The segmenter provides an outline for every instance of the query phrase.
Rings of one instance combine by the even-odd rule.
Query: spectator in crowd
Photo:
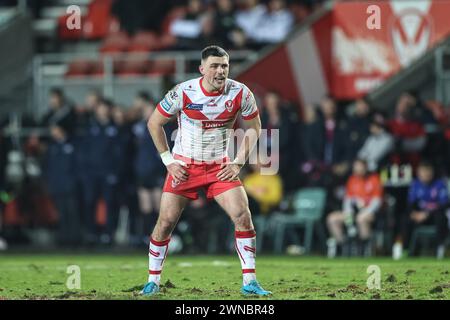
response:
[[[364,144],[358,153],[357,157],[364,160],[367,162],[369,171],[373,172],[379,169],[380,166],[387,157],[394,147],[394,139],[385,129],[386,122],[381,114],[378,113],[373,115],[372,121],[370,125],[370,136],[365,140]]]
[[[195,46],[197,41],[202,33],[202,18],[204,18],[203,11],[203,5],[201,0],[188,0],[187,11],[184,16],[177,18],[171,23],[170,28],[170,34],[177,37],[177,49],[190,49]]]
[[[300,133],[305,135],[300,137],[303,150],[304,150],[303,158],[297,162],[301,164],[301,177],[305,179],[304,184],[311,186],[319,186],[327,189],[327,200],[326,211],[334,211],[338,209],[342,200],[339,196],[339,190],[342,189],[349,174],[352,159],[349,155],[348,130],[348,125],[345,119],[338,118],[335,101],[329,96],[324,96],[316,113],[310,106],[309,110],[305,110],[305,117],[304,122],[300,129]]]
[[[61,88],[54,88],[50,90],[49,101],[49,110],[43,117],[41,121],[41,125],[44,126],[49,127],[57,124],[65,130],[68,135],[72,135],[76,125],[76,116],[75,111],[73,107],[68,101],[63,92]]]
[[[135,243],[138,244],[143,240],[148,242],[148,237],[156,222],[159,212],[159,200],[161,196],[161,192],[165,177],[165,168],[162,163],[159,154],[154,145],[147,128],[147,122],[155,108],[155,104],[147,93],[141,92],[136,99],[138,105],[142,106],[141,113],[141,119],[133,127],[133,134],[136,147],[136,156],[134,160],[134,173],[137,179],[137,183],[140,213],[141,213],[141,219],[137,219],[136,223],[144,228],[135,228],[135,233],[133,238]]]
[[[266,11],[266,7],[260,3],[260,0],[244,0],[243,9],[238,10],[235,17],[237,26],[243,31],[246,37],[252,39],[255,35],[256,29],[258,25],[262,20],[262,18]]]
[[[316,185],[321,180],[323,167],[323,145],[319,142],[324,141],[324,134],[319,117],[317,109],[314,105],[306,105],[303,109],[303,119],[298,129],[299,138],[301,151],[300,154],[301,155],[300,170],[302,176],[301,179],[304,183],[303,186],[309,186]]]
[[[138,210],[136,180],[133,163],[136,155],[135,145],[134,145],[132,129],[133,123],[128,119],[124,108],[120,106],[115,106],[112,110],[112,119],[118,131],[117,143],[118,143],[117,149],[120,150],[116,157],[117,162],[114,169],[117,173],[118,181],[117,185],[118,203],[118,208],[116,211],[118,214],[120,208],[126,208],[130,215],[132,215]],[[117,229],[118,223],[118,217],[116,217],[111,222],[110,228],[112,232]]]
[[[328,229],[332,237],[328,243],[328,257],[335,257],[338,251],[342,251],[342,247],[345,241],[358,235],[360,253],[361,251],[365,256],[370,252],[369,245],[372,232],[371,227],[382,204],[383,188],[380,180],[378,174],[371,174],[367,169],[367,165],[364,160],[356,159],[353,164],[353,172],[346,185],[345,195],[342,208],[342,211],[331,212],[327,217],[327,223]],[[348,238],[344,233],[344,226],[346,227]],[[356,228],[354,223],[356,221]]]
[[[294,24],[294,18],[287,8],[284,0],[270,0],[266,7],[264,4],[260,4],[259,0],[247,0],[245,9],[237,12],[236,17],[237,24],[244,32],[247,38],[252,42],[254,47],[257,48],[267,44],[277,43],[285,39],[288,34],[291,30]]]
[[[271,154],[273,161],[278,161],[279,165],[280,174],[284,181],[287,189],[291,189],[296,186],[297,178],[291,172],[290,164],[295,162],[297,157],[296,148],[292,148],[296,143],[296,139],[295,135],[297,122],[297,115],[290,110],[290,106],[282,101],[279,94],[274,91],[269,91],[264,95],[262,107],[261,118],[262,128],[267,129],[267,138],[264,134],[260,138],[262,145],[267,147],[267,150],[272,150],[271,140],[272,134],[272,130],[278,130],[279,138],[279,150],[278,154]]]
[[[92,90],[88,92],[85,98],[85,105],[76,109],[77,117],[77,131],[82,131],[88,126],[90,122],[94,117],[96,107],[100,104],[103,98],[101,93],[96,90]],[[77,134],[83,134],[83,132],[77,132]]]
[[[225,47],[238,49],[244,47],[246,43],[246,38],[244,32],[237,26],[234,3],[230,0],[218,0],[216,4],[216,11],[213,18],[214,24],[214,37],[218,43]]]
[[[44,175],[48,191],[53,202],[58,212],[59,220],[58,244],[65,245],[75,245],[80,243],[81,237],[80,231],[81,223],[81,217],[77,206],[75,176],[76,178],[76,167],[75,148],[73,144],[63,128],[57,125],[51,127],[51,131],[52,141],[47,150],[44,165]]]
[[[370,133],[370,124],[371,120],[370,111],[370,107],[368,103],[365,99],[361,98],[356,100],[354,107],[354,113],[349,117],[348,126],[350,150],[349,158],[355,159],[359,150],[360,150]]]
[[[411,234],[418,226],[425,225],[434,225],[436,228],[436,235],[437,245],[436,254],[437,258],[443,258],[445,253],[445,242],[449,229],[446,211],[449,205],[448,191],[447,186],[445,181],[435,175],[433,164],[424,160],[419,163],[417,170],[417,177],[412,183],[409,189],[407,214],[404,217],[403,226],[402,241],[394,245],[393,255],[394,259],[398,259],[402,257],[402,252],[403,244],[407,245],[409,243]],[[410,252],[411,256],[415,252]]]
[[[340,121],[337,117],[336,102],[330,97],[328,96],[323,98],[320,104],[322,127],[324,131],[324,137],[325,141],[323,141],[322,158],[325,164],[332,167],[332,172],[340,176],[344,175],[349,166],[349,156],[347,138],[347,126],[344,121]]]
[[[426,135],[423,125],[418,120],[413,117],[413,108],[415,104],[415,99],[408,93],[402,93],[399,98],[396,105],[394,118],[388,121],[388,128],[396,140],[396,153],[393,158],[393,162],[398,164],[403,163],[410,163],[415,167],[418,163],[420,159],[420,153],[424,148],[426,144]]]
[[[257,27],[256,33],[253,39],[258,43],[269,44],[280,42],[284,40],[292,29],[294,22],[294,18],[291,12],[287,9],[285,0],[269,0],[266,10]]]
[[[159,30],[164,18],[170,9],[170,1],[164,0],[154,0],[150,1],[146,0],[135,0],[131,2],[127,0],[115,0],[111,8],[111,13],[118,18],[122,29],[131,34],[133,34],[139,31],[144,30],[159,31]]]
[[[120,142],[118,128],[111,120],[111,110],[113,106],[111,101],[103,99],[95,111],[95,117],[91,122],[87,129],[87,133],[83,139],[80,154],[82,158],[82,164],[80,170],[82,170],[82,185],[84,208],[85,241],[90,244],[95,243],[99,240],[104,244],[111,244],[115,223],[118,216],[118,200],[117,191],[119,179],[118,174],[118,170],[120,167],[120,160],[123,151]],[[97,204],[102,198],[106,203],[108,222],[105,230],[98,229],[96,223],[96,214]],[[100,240],[98,236],[102,230]]]

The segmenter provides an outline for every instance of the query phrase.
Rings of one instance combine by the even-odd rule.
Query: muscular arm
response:
[[[231,163],[222,164],[221,167],[222,170],[218,173],[217,177],[223,181],[229,181],[236,180],[239,174],[241,168],[242,168],[256,144],[261,132],[261,123],[259,115],[254,118],[245,121],[246,128],[244,140],[239,149],[236,156],[235,160]]]
[[[167,139],[163,126],[169,122],[170,118],[163,116],[156,108],[147,122],[147,127],[154,143],[156,148],[160,154],[169,150]]]
[[[147,125],[148,129],[156,148],[160,154],[169,153],[165,156],[170,158],[170,161],[165,163],[167,169],[169,173],[173,177],[176,182],[182,181],[186,181],[188,177],[188,173],[182,167],[187,165],[179,160],[174,160],[170,154],[170,152],[168,144],[167,139],[163,126],[169,122],[171,119],[164,116],[156,109],[155,109],[148,121]]]
[[[257,142],[261,133],[261,123],[259,115],[254,118],[244,122],[246,126],[245,136],[244,140],[239,149],[234,162],[242,166],[244,165]]]

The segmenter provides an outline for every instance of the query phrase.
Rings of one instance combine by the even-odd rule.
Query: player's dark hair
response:
[[[229,60],[229,55],[224,49],[220,47],[215,45],[211,45],[203,49],[201,53],[201,59],[204,60],[211,56],[216,57],[222,57],[226,56]]]

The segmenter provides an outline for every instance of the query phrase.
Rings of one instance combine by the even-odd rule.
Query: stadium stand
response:
[[[349,13],[360,8],[358,3],[303,0],[138,1],[132,5],[130,1],[110,0],[48,0],[28,9],[13,7],[14,13],[0,32],[0,39],[11,42],[8,29],[22,31],[26,36],[12,44],[10,52],[21,52],[15,56],[1,52],[0,66],[13,59],[8,88],[0,88],[0,100],[7,108],[1,109],[0,156],[1,234],[11,245],[32,244],[37,246],[70,245],[112,245],[143,246],[146,231],[139,226],[150,217],[145,216],[146,205],[138,201],[138,188],[153,189],[161,186],[161,178],[150,186],[135,173],[143,170],[135,161],[141,153],[157,162],[158,155],[140,140],[146,132],[141,123],[144,111],[152,110],[165,92],[175,84],[198,74],[199,49],[212,42],[227,47],[232,58],[231,77],[247,84],[256,95],[264,129],[279,130],[279,149],[275,159],[281,168],[270,186],[259,176],[246,171],[241,176],[248,186],[257,228],[261,228],[258,249],[296,254],[325,253],[327,241],[324,232],[328,213],[341,210],[352,163],[359,157],[364,157],[371,173],[378,176],[384,188],[381,215],[374,221],[367,251],[390,256],[398,244],[409,247],[402,235],[402,224],[408,211],[407,195],[418,164],[425,159],[432,160],[437,177],[447,179],[450,174],[450,139],[448,83],[449,27],[441,23],[437,11],[450,12],[450,0],[430,6],[428,17],[436,20],[435,33],[426,49],[409,61],[398,48],[406,43],[392,45],[393,38],[379,38],[371,44],[367,33],[351,33],[360,22]],[[217,216],[201,225],[206,211],[219,209],[201,199],[187,210],[185,224],[192,227],[179,228],[174,232],[182,239],[195,238],[200,245],[184,245],[184,252],[227,251],[232,243],[221,244],[215,232],[203,232],[209,228],[218,229],[221,238],[231,239],[229,226]],[[57,231],[68,212],[77,212],[80,225],[86,225],[86,196],[94,203],[93,228],[72,242],[60,239]],[[65,195],[65,211],[49,190],[49,177],[74,174],[75,185]],[[53,123],[42,120],[52,104],[51,91],[59,87],[65,102],[74,112],[55,111]],[[303,191],[320,189],[320,208],[309,221],[304,206],[314,202],[297,198],[309,195]],[[61,147],[57,145],[53,126],[74,122],[75,128]],[[81,28],[69,29],[66,22],[74,15],[66,10],[69,5],[79,6]],[[402,27],[399,10],[388,4],[382,10],[398,23],[390,27]],[[115,152],[104,146],[109,132],[117,132]],[[413,249],[434,230],[429,228],[423,237],[420,229],[413,237]],[[109,170],[100,179],[89,171],[95,166]],[[94,181],[98,190],[87,190],[88,182]],[[45,167],[49,160],[65,165]],[[24,44],[31,36],[34,40],[34,47]],[[300,228],[285,228],[293,220]],[[68,150],[73,150],[73,157],[61,154]],[[155,165],[155,175],[164,176]],[[270,139],[262,139],[266,146],[270,145]],[[175,127],[166,130],[170,137]],[[114,239],[115,234],[127,235]]]

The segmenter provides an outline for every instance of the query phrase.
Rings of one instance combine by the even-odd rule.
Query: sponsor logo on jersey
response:
[[[225,106],[228,112],[232,112],[234,106],[234,102],[232,100],[228,100],[225,102]]]
[[[170,91],[169,94],[171,100],[175,100],[178,99],[178,94],[174,91]]]
[[[165,97],[161,102],[160,104],[163,109],[168,112],[170,109],[172,105]]]
[[[210,107],[215,107],[218,105],[215,103],[215,99],[211,99],[208,103],[207,106]]]
[[[202,129],[209,129],[220,128],[225,126],[227,122],[225,121],[212,120],[210,121],[202,121]]]
[[[201,111],[203,110],[203,104],[197,104],[191,103],[187,105],[186,109],[190,110],[194,110]]]
[[[250,91],[248,91],[246,96],[245,98],[245,102],[248,103],[249,103],[249,101],[252,97],[252,92]]]

